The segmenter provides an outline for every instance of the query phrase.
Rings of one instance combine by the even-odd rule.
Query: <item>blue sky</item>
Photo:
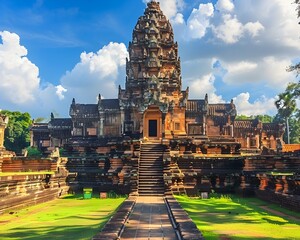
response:
[[[69,106],[73,97],[80,103],[95,103],[99,92],[106,98],[117,98],[117,85],[124,87],[126,50],[138,17],[142,15],[146,6],[146,0],[113,0],[107,1],[91,0],[87,1],[79,0],[0,0],[0,90],[0,109],[27,111],[34,117],[49,117],[51,112],[62,117],[68,116]],[[274,100],[276,95],[284,90],[288,82],[296,81],[295,74],[285,72],[285,68],[300,58],[299,27],[294,5],[291,0],[245,0],[241,1],[227,0],[209,1],[193,0],[160,0],[160,6],[172,23],[176,39],[179,44],[179,53],[181,60],[183,87],[190,86],[190,98],[204,98],[205,93],[208,93],[210,102],[229,102],[233,97],[239,114],[275,114]]]

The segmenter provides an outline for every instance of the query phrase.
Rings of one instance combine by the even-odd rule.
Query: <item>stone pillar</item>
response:
[[[287,176],[283,176],[282,178],[283,186],[283,193],[285,194],[289,194],[290,192],[290,181],[287,180]]]
[[[162,115],[162,139],[166,138],[165,137],[165,123],[166,113],[163,112]]]
[[[100,115],[100,121],[99,132],[99,136],[103,136],[104,134],[104,120],[103,116]]]
[[[277,193],[281,193],[282,192],[284,188],[283,189],[283,184],[282,179],[278,178],[276,178],[275,188],[275,192]]]
[[[260,181],[259,190],[265,190],[268,186],[268,179],[265,175],[262,175],[258,176],[258,177]]]
[[[0,157],[0,172],[2,172],[2,167],[3,159],[4,158]]]
[[[124,109],[122,106],[120,109],[120,117],[121,127],[120,134],[121,136],[124,132],[124,126],[125,118]]]
[[[4,144],[3,146],[4,142],[4,135],[5,125],[2,125],[0,122],[0,149],[3,148]]]

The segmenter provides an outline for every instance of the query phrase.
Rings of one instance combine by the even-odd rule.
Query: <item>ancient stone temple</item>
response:
[[[67,159],[65,165],[68,172],[66,181],[70,191],[81,192],[84,187],[92,187],[93,191],[106,193],[112,191],[123,194],[141,195],[187,194],[196,196],[201,193],[218,192],[234,192],[246,195],[254,194],[261,183],[261,191],[257,193],[263,198],[275,193],[277,198],[282,191],[280,201],[288,203],[292,209],[300,208],[299,202],[283,194],[290,192],[299,196],[299,152],[294,151],[289,155],[285,155],[282,146],[283,125],[269,123],[265,124],[257,119],[249,120],[236,120],[237,110],[233,101],[226,103],[209,103],[207,94],[201,99],[189,99],[189,88],[182,90],[182,83],[180,59],[171,24],[162,12],[159,3],[153,0],[148,3],[144,13],[138,20],[133,30],[132,39],[128,46],[129,57],[126,62],[125,88],[119,87],[117,97],[113,99],[105,99],[99,94],[97,103],[91,104],[79,103],[73,98],[69,111],[70,118],[55,118],[52,113],[49,123],[34,123],[31,129],[31,146],[41,148],[45,156],[61,147],[59,154]],[[264,188],[269,180],[269,188]],[[275,182],[277,187],[273,188]]]
[[[281,138],[283,131],[270,124],[266,127],[260,122],[235,121],[237,111],[233,102],[222,104],[209,104],[207,95],[202,99],[189,100],[189,89],[182,90],[181,64],[178,52],[178,44],[174,40],[174,36],[171,24],[161,10],[158,2],[150,1],[145,10],[144,15],[139,18],[133,30],[132,39],[128,47],[129,57],[126,61],[126,79],[124,90],[119,85],[118,98],[114,99],[103,99],[99,93],[97,104],[80,104],[73,99],[69,112],[71,119],[57,119],[52,116],[48,124],[36,124],[31,128],[32,134],[32,146],[60,147],[74,139],[83,143],[105,138],[127,136],[133,139],[155,140],[188,139],[196,139],[203,154],[209,152],[208,148],[218,148],[219,152],[229,153],[236,152],[240,145],[243,149],[260,149],[263,145],[276,149],[276,139]]]

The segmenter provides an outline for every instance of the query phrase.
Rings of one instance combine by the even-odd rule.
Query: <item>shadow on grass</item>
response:
[[[265,210],[260,208],[254,204],[248,204],[246,199],[231,198],[227,199],[190,199],[187,197],[176,197],[182,206],[193,220],[202,233],[205,239],[243,239],[247,240],[254,239],[298,239],[298,233],[294,231],[294,232],[288,230],[283,233],[282,231],[282,227],[290,228],[290,224],[299,224],[299,221],[293,221],[287,217],[277,216]],[[266,225],[267,230],[264,229],[263,224]],[[294,227],[298,225],[293,225]]]
[[[29,228],[16,228],[12,229],[13,233],[0,234],[0,239],[18,239],[29,240],[52,239],[89,239],[97,233],[102,228],[97,224],[86,226],[59,226],[35,227],[33,226]],[[106,222],[109,219],[107,218]]]

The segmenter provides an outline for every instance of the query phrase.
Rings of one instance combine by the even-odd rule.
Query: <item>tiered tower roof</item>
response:
[[[162,11],[161,11],[159,3],[155,1],[152,1],[148,3],[143,16],[140,17],[137,22],[133,31],[132,40],[129,44],[129,59],[127,59],[126,70],[126,88],[124,93],[128,98],[132,98],[144,100],[148,99],[151,94],[155,94],[159,102],[169,102],[174,99],[174,93],[179,99],[181,94],[181,74],[180,59],[178,56],[178,46],[174,39],[173,29],[169,21]]]

